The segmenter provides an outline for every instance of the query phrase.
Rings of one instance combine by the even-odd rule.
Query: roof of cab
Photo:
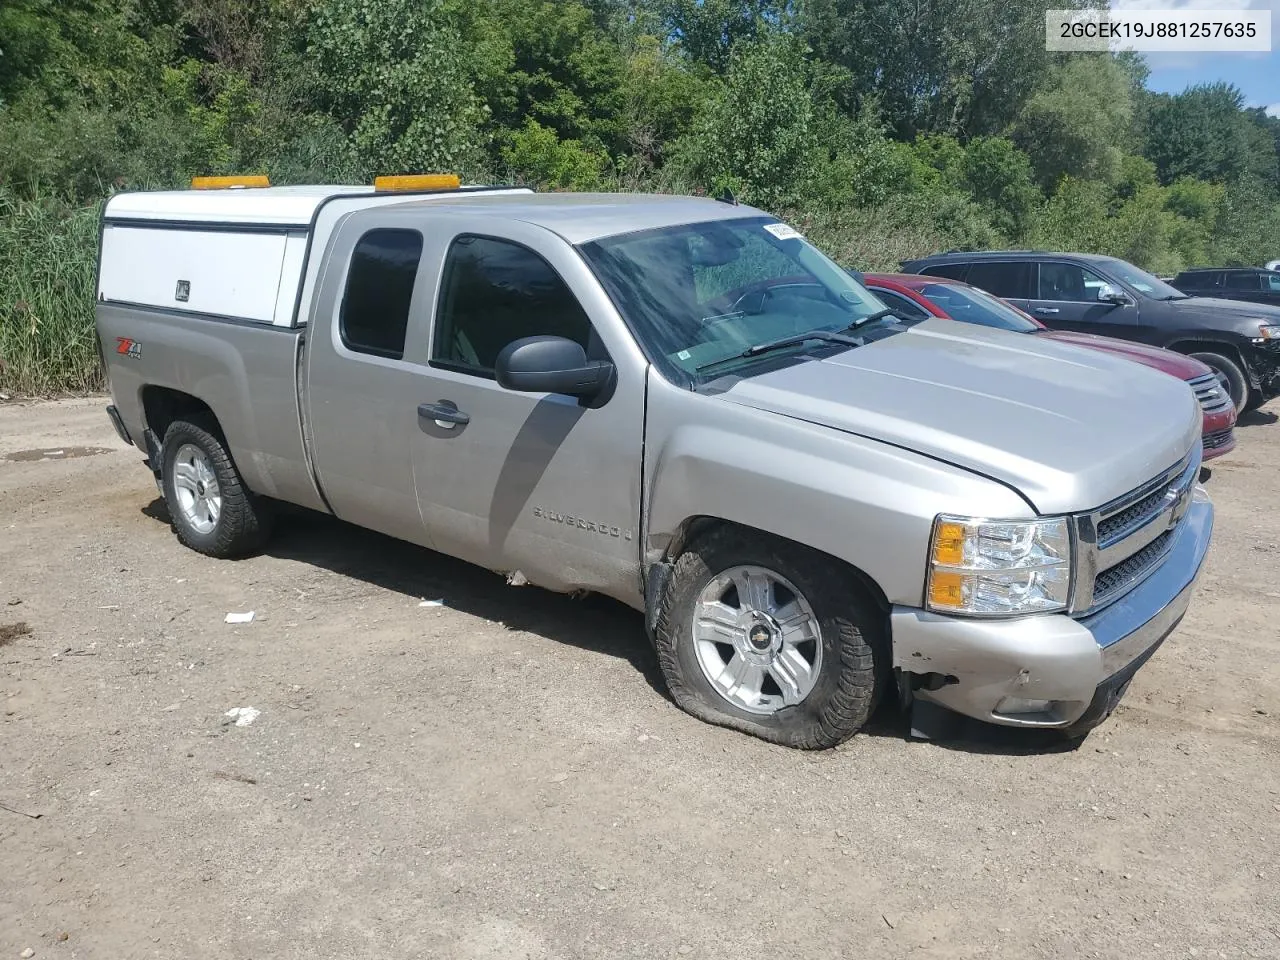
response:
[[[380,209],[379,216],[409,218],[429,204],[432,212],[462,213],[470,217],[516,220],[549,229],[573,245],[607,237],[659,228],[718,220],[767,216],[764,212],[754,208],[701,197],[649,194],[597,193],[547,193],[543,194],[478,194],[471,196],[456,195],[412,202]]]
[[[117,194],[108,201],[104,215],[108,219],[307,227],[320,206],[331,197],[364,195],[382,198],[378,216],[410,217],[427,209],[527,222],[549,229],[575,244],[614,235],[682,224],[763,215],[761,211],[706,198],[641,194],[534,193],[507,188],[472,188],[428,194],[405,193],[401,202],[387,203],[388,193],[376,193],[368,186],[338,185],[205,190],[158,191]]]

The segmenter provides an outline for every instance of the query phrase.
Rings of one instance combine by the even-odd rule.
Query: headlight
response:
[[[1259,325],[1258,337],[1254,339],[1258,342],[1275,342],[1280,341],[1280,324],[1264,324]]]
[[[993,521],[941,515],[934,521],[927,592],[927,608],[940,613],[999,616],[1064,610],[1068,604],[1071,577],[1072,549],[1067,519],[1059,518],[1025,521]]]

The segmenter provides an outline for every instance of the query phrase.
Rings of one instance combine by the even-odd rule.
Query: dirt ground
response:
[[[996,730],[944,744],[907,741],[902,719],[885,709],[868,732],[830,753],[797,753],[692,720],[666,700],[638,615],[605,601],[554,596],[380,536],[310,515],[287,520],[265,555],[235,563],[206,559],[177,544],[140,455],[117,441],[97,400],[0,406],[0,957],[163,958],[758,958],[1280,958],[1280,426],[1267,410],[1246,417],[1237,451],[1217,464],[1207,485],[1219,508],[1215,544],[1185,623],[1137,677],[1121,709],[1078,748]],[[225,613],[253,610],[252,624],[227,625]],[[259,714],[240,726],[226,712],[247,706]]]

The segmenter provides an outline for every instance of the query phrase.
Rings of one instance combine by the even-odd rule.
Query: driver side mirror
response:
[[[1106,303],[1119,306],[1128,304],[1132,302],[1127,294],[1113,286],[1105,283],[1098,288],[1097,298],[1099,302]]]
[[[559,336],[531,336],[514,341],[500,351],[495,362],[495,376],[499,385],[512,391],[556,393],[587,399],[596,398],[612,385],[615,373],[615,366],[607,361],[589,361],[582,346],[574,341]]]

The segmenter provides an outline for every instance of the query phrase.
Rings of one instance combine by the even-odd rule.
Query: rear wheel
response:
[[[678,559],[662,602],[656,633],[659,660],[671,694],[681,708],[705,721],[750,733],[772,742],[807,749],[832,748],[860,730],[875,707],[887,664],[879,653],[887,639],[883,614],[845,567],[806,547],[759,534],[726,528],[705,535]]]
[[[269,515],[267,506],[246,488],[214,424],[209,418],[173,421],[165,433],[162,462],[162,489],[175,534],[184,545],[207,555],[220,558],[238,557],[254,552],[264,543],[269,532]]]
[[[1195,352],[1188,355],[1203,363],[1224,377],[1228,391],[1235,406],[1237,414],[1243,411],[1250,400],[1251,393],[1247,379],[1239,364],[1232,358],[1220,353],[1212,352]]]

